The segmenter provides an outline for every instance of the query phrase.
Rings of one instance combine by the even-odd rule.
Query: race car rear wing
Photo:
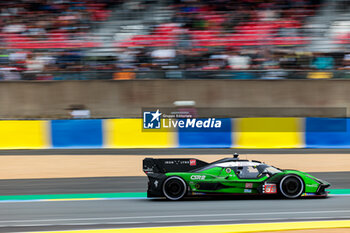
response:
[[[170,159],[163,159],[145,158],[143,161],[143,170],[146,174],[149,173],[157,173],[178,172],[186,172],[206,166],[209,164],[205,162],[197,159],[172,158]]]

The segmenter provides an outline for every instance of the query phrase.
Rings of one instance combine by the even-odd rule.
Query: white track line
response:
[[[139,224],[137,225],[144,224],[161,224],[166,223],[170,225],[167,226],[179,226],[170,224],[188,223],[205,223],[212,222],[224,225],[229,224],[238,224],[233,222],[243,221],[240,219],[224,219],[212,220],[208,220],[181,220],[159,221],[154,221],[148,222],[144,221],[136,222],[101,222],[91,223],[93,222],[85,223],[71,223],[53,224],[49,223],[45,224],[15,224],[17,225],[6,224],[0,225],[0,227],[39,227],[58,226],[62,225],[69,226],[79,226],[100,225],[122,225]],[[249,221],[257,223],[263,221],[269,221],[286,222],[287,219],[288,222],[295,221],[312,221],[317,220],[324,221],[336,218],[332,217],[291,217],[293,218],[287,217],[289,218],[259,218],[249,219]],[[350,216],[345,216],[336,219],[343,220],[350,219]],[[232,223],[226,223],[230,221]]]
[[[0,205],[3,203],[21,203],[40,202],[54,202],[61,201],[59,202],[66,201],[95,201],[114,200],[131,200],[150,199],[159,199],[157,198],[137,197],[125,197],[127,198],[121,197],[117,197],[113,198],[92,198],[94,199],[87,198],[71,199],[69,198],[65,200],[66,199],[56,199],[58,200],[52,199],[43,199],[23,200],[0,200]],[[342,197],[346,197],[350,196],[350,194],[330,194],[327,196],[332,197],[332,196],[335,197],[335,196]],[[312,198],[312,196],[308,196],[310,197],[305,197],[308,198]]]
[[[239,213],[217,214],[205,214],[183,215],[179,215],[157,216],[139,216],[117,217],[94,218],[79,218],[71,219],[73,218],[67,219],[46,219],[38,220],[40,219],[26,220],[4,220],[0,221],[0,223],[23,222],[48,222],[52,221],[53,222],[76,221],[82,221],[105,220],[112,220],[135,219],[151,219],[158,218],[156,219],[163,218],[179,218],[194,217],[198,218],[203,217],[208,217],[231,216],[238,216],[261,215],[279,215],[302,214],[318,214],[341,213],[350,213],[350,210],[336,210],[332,211],[306,211],[284,212],[271,212],[255,213]]]

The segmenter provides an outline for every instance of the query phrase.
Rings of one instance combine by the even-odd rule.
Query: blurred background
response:
[[[350,77],[350,26],[349,1],[344,0],[154,0],[9,0],[0,2],[0,80],[74,80],[107,79],[121,80],[130,79],[327,79],[334,78],[341,79]]]
[[[126,232],[140,232],[135,228],[213,224],[262,223],[287,222],[278,226],[289,227],[292,221],[309,221],[340,220],[335,223],[315,222],[312,228],[347,227],[343,232],[350,232],[350,175],[350,112],[350,31],[350,0],[3,0],[0,6],[0,232],[29,232],[55,230],[128,228]],[[147,199],[147,178],[141,169],[144,157],[167,158],[194,158],[209,162],[231,156],[234,152],[242,153],[241,158],[259,160],[278,167],[304,171],[331,183],[329,199],[298,200],[246,199],[184,201],[175,203]],[[223,122],[220,130],[202,128],[169,130],[164,128],[144,131],[143,110],[167,114],[186,111],[197,118],[215,117]],[[196,230],[202,232],[228,232],[211,227],[212,231]],[[323,232],[341,232],[328,229]],[[264,228],[264,232],[277,228]],[[243,232],[240,228],[231,232]],[[111,232],[125,232],[119,229]]]

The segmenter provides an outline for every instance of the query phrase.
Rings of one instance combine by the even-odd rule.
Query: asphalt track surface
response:
[[[138,199],[134,200],[115,200],[81,201],[46,202],[0,203],[0,232],[10,232],[56,230],[79,229],[112,228],[145,227],[189,225],[225,224],[246,223],[271,222],[319,220],[350,219],[350,196],[333,196],[326,199],[308,199],[286,200],[282,199],[232,198],[223,200],[213,199],[189,199],[178,202],[159,200]]]
[[[292,200],[252,197],[247,198],[237,197],[231,197],[223,199],[213,198],[191,198],[178,202],[173,202],[160,199],[132,199],[110,200],[69,201],[27,202],[14,202],[10,203],[0,202],[0,232],[15,232],[55,230],[116,228],[167,226],[245,223],[321,220],[350,219],[350,196],[332,196],[326,199],[308,198]],[[138,192],[144,192],[146,188],[146,177],[104,177],[100,178],[51,179],[37,180],[0,180],[0,195],[67,193]],[[233,150],[214,150],[133,150],[130,154],[146,155],[159,154],[207,154],[231,154]],[[333,188],[345,188],[350,189],[350,172],[338,172],[334,173],[312,173],[315,175],[330,182]],[[41,151],[41,155],[60,154],[125,154],[129,154],[129,150],[48,150]],[[266,150],[262,151],[250,150],[234,150],[243,153],[350,153],[350,150],[319,150],[315,151],[295,150]],[[12,154],[39,154],[37,150],[31,151],[11,151]]]
[[[84,193],[100,193],[123,192],[146,192],[147,186],[147,177],[145,176],[140,177],[136,176],[134,177],[103,177],[81,178],[42,179],[30,179],[8,180],[0,180],[0,195],[20,195],[43,194],[61,194]],[[336,189],[350,189],[350,172],[321,172],[319,173],[309,173],[317,177],[327,181],[332,184],[331,188]]]

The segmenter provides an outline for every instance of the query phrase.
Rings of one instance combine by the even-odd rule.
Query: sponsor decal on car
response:
[[[300,196],[319,196],[317,194],[313,193],[304,193]]]
[[[244,193],[251,193],[253,191],[250,189],[244,189]]]
[[[277,193],[277,189],[276,184],[267,184],[263,185],[263,193],[268,194],[275,194]]]
[[[253,183],[246,183],[245,186],[245,188],[249,188],[249,189],[253,188]]]
[[[183,165],[187,164],[190,165],[190,161],[188,160],[167,160],[163,162],[165,163],[163,164],[172,165]]]
[[[190,162],[190,166],[196,166],[196,160],[195,159],[191,159]]]
[[[154,182],[154,185],[157,189],[158,185],[158,181],[156,179]]]
[[[307,187],[318,187],[318,184],[306,184]]]
[[[192,175],[191,178],[193,180],[203,180],[207,177],[204,175]]]

